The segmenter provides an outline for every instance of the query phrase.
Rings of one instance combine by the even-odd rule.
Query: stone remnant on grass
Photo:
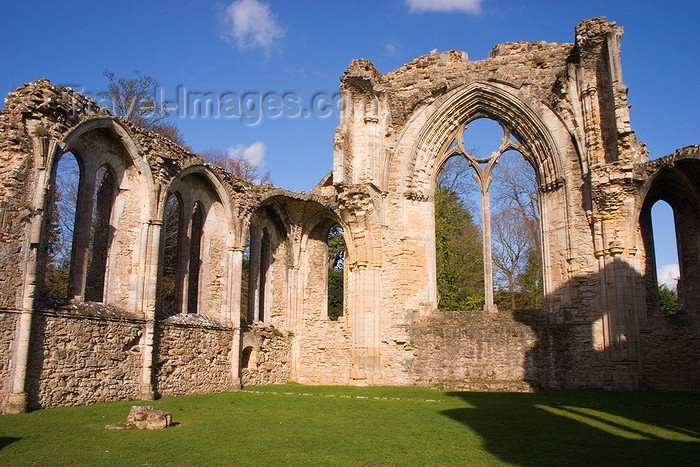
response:
[[[172,413],[167,411],[157,410],[150,406],[132,406],[126,422],[124,426],[128,428],[135,427],[133,428],[153,430],[165,428],[171,425],[172,421]]]

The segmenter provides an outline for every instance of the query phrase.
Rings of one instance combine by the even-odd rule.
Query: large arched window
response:
[[[453,310],[475,310],[484,308],[483,246],[480,227],[479,194],[478,186],[472,177],[473,170],[462,156],[454,156],[445,161],[437,176],[434,199],[437,281],[439,296],[439,308],[444,311]]]
[[[640,231],[642,236],[646,259],[645,280],[647,287],[647,304],[649,313],[695,312],[700,301],[700,181],[700,161],[696,159],[678,159],[670,165],[663,166],[651,177],[645,199],[640,211]]]
[[[260,242],[259,265],[258,296],[258,304],[257,309],[258,311],[257,320],[261,322],[265,321],[266,307],[266,296],[268,275],[268,271],[271,262],[270,237],[267,229],[263,229]]]
[[[113,232],[110,223],[112,209],[116,193],[116,182],[112,171],[107,165],[103,165],[98,170],[96,174],[92,221],[90,227],[89,251],[85,291],[85,299],[89,301],[102,301],[104,297],[105,283],[105,278],[107,270],[108,253]]]
[[[676,227],[675,216],[672,208],[665,200],[659,200],[651,207],[651,225],[653,241],[653,253],[656,276],[656,284],[658,296],[658,306],[660,311],[667,314],[674,314],[681,310],[678,298],[678,285],[681,273],[678,258],[678,246],[676,236]]]
[[[181,280],[179,276],[179,260],[180,256],[182,211],[181,202],[176,194],[170,194],[167,199],[164,211],[163,232],[163,254],[161,278],[161,308],[163,315],[167,316],[179,313],[180,309],[180,298],[182,293]]]
[[[63,153],[56,164],[50,209],[48,237],[46,248],[46,266],[44,280],[44,295],[48,297],[64,298],[68,296],[69,273],[76,212],[76,208],[80,178],[80,168],[77,160],[71,152]]]
[[[75,155],[67,151],[57,160],[53,175],[45,268],[44,275],[44,296],[101,302],[104,300],[110,248],[114,230],[111,221],[113,206],[117,191],[117,184],[115,176],[109,165],[105,164],[91,171],[82,169]]]
[[[443,165],[436,178],[435,205],[437,283],[441,309],[476,309],[495,310],[497,305],[505,309],[528,308],[540,308],[543,302],[540,228],[537,187],[534,171],[525,158],[526,150],[503,124],[486,118],[478,118],[460,126],[442,152]],[[481,264],[482,272],[476,272],[476,264]],[[475,291],[480,285],[482,293]]]

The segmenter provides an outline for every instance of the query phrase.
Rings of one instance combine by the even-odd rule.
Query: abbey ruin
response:
[[[542,388],[700,390],[700,146],[691,146],[652,161],[630,127],[627,94],[620,67],[620,27],[601,18],[583,21],[576,29],[575,43],[516,42],[497,45],[486,60],[470,61],[463,51],[433,52],[382,76],[369,60],[353,60],[341,78],[341,91],[348,102],[335,134],[332,171],[308,194],[244,182],[166,139],[112,115],[86,97],[43,80],[24,85],[8,96],[0,117],[0,399],[2,412],[20,412],[37,408],[232,390],[247,385],[294,381],[305,384],[418,385],[471,390],[532,390]],[[488,299],[484,311],[439,311],[436,281],[434,196],[436,173],[449,156],[459,151],[464,127],[480,117],[497,121],[505,129],[501,149],[516,148],[534,168],[539,198],[544,303],[543,310],[497,310]],[[58,159],[70,152],[81,167],[66,300],[49,300],[45,288],[51,215]],[[681,275],[678,288],[681,311],[672,315],[660,312],[650,217],[651,206],[660,199],[670,203],[675,214]],[[346,246],[343,314],[330,320],[327,308],[327,240],[330,227],[341,225]],[[169,199],[177,205],[177,260],[173,266],[174,294],[166,314],[163,296],[166,216]],[[250,253],[246,287],[241,287],[247,238]],[[491,160],[474,160],[483,170]]]

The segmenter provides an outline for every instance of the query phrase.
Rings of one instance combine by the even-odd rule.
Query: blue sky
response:
[[[623,78],[630,91],[631,125],[654,159],[685,145],[700,143],[697,120],[699,60],[697,34],[700,12],[700,1],[588,1],[582,2],[467,0],[310,1],[243,0],[236,5],[230,2],[74,2],[63,4],[32,1],[3,1],[0,8],[6,26],[1,29],[0,92],[4,95],[24,83],[47,77],[54,83],[93,93],[106,89],[105,68],[127,77],[136,69],[157,79],[167,100],[182,90],[216,93],[296,93],[305,107],[317,93],[332,94],[338,90],[339,78],[353,58],[370,58],[383,74],[431,50],[459,49],[468,52],[471,60],[484,59],[495,44],[510,41],[574,42],[574,27],[583,19],[604,15],[626,29],[622,42]],[[331,169],[333,131],[338,122],[336,117],[311,116],[264,118],[254,126],[233,118],[174,118],[195,153],[214,147],[249,156],[271,173],[274,184],[293,190],[309,190]]]

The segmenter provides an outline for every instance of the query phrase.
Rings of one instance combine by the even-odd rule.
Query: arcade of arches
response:
[[[576,388],[700,390],[700,146],[691,146],[652,161],[631,130],[619,51],[622,28],[599,17],[577,26],[575,43],[516,42],[497,45],[486,60],[470,61],[464,51],[432,52],[382,76],[369,60],[353,60],[340,80],[345,104],[335,135],[332,170],[309,194],[247,183],[165,139],[110,114],[88,98],[40,79],[10,94],[0,115],[0,307],[0,410],[17,413],[35,408],[230,390],[245,385],[295,381],[308,384],[417,385],[479,390],[533,390],[539,388]],[[507,151],[517,151],[532,168],[537,216],[532,224],[537,247],[541,309],[512,310],[495,300],[489,188],[494,164]],[[483,307],[470,311],[440,310],[435,210],[436,176],[450,156],[465,158],[479,182],[483,276]],[[680,272],[677,312],[670,314],[659,308],[651,208],[660,199],[669,204],[675,214]],[[500,145],[492,155],[474,155],[461,136],[480,118],[500,125]]]

